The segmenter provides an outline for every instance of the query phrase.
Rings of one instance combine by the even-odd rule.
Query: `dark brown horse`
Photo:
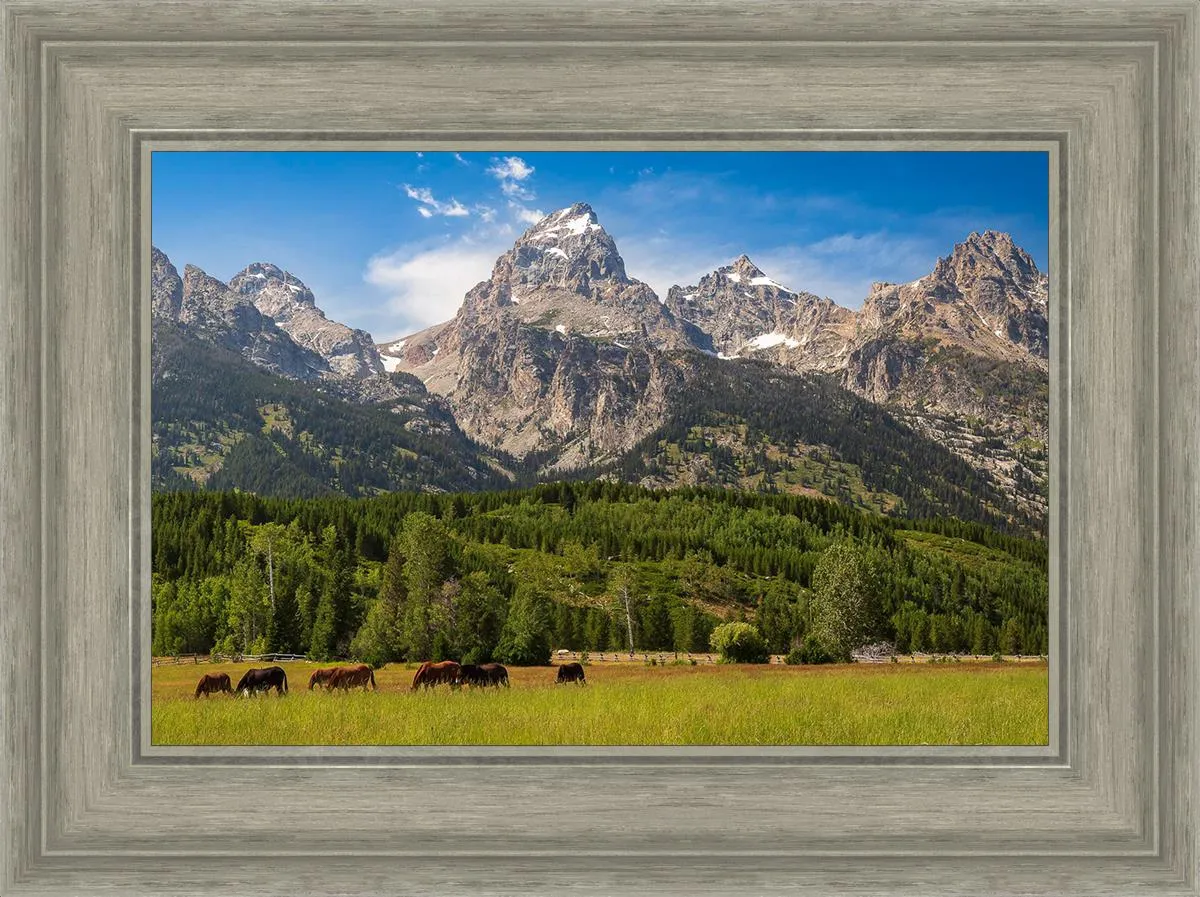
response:
[[[461,664],[459,676],[460,682],[472,687],[477,686],[487,686],[490,682],[488,675],[479,665],[473,664]]]
[[[426,661],[417,671],[412,682],[412,690],[416,690],[420,687],[432,688],[441,683],[447,683],[453,688],[457,688],[461,682],[461,667],[456,661],[444,661],[436,663]]]
[[[480,669],[485,673],[489,685],[509,687],[509,678],[507,668],[498,663],[488,663],[480,666]]]
[[[202,676],[196,687],[194,698],[199,698],[202,694],[206,697],[212,693],[219,692],[232,693],[231,679],[227,673],[210,673]]]
[[[265,692],[273,688],[282,696],[288,691],[286,673],[280,666],[248,670],[239,681],[235,690],[238,694]]]
[[[577,662],[572,662],[559,666],[557,676],[556,683],[560,684],[572,682],[577,682],[582,685],[586,684],[584,670],[581,664]]]
[[[361,686],[365,691],[369,683],[372,689],[377,689],[375,679],[371,667],[365,664],[360,664],[355,666],[335,668],[327,682],[327,687],[330,691],[336,688],[344,690],[354,687]]]
[[[330,677],[337,671],[337,667],[316,669],[311,676],[308,685],[308,690],[313,690],[314,687],[320,685],[328,688]]]

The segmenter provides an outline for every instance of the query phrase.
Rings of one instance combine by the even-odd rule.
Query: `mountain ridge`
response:
[[[587,203],[575,203],[534,222],[494,264],[489,277],[468,290],[454,318],[397,340],[375,344],[367,333],[328,319],[303,281],[267,262],[253,262],[225,284],[188,265],[182,278],[166,256],[154,249],[152,302],[155,321],[237,354],[260,368],[351,401],[388,407],[443,404],[466,439],[520,462],[527,458],[543,480],[581,470],[631,470],[627,461],[669,419],[680,427],[681,404],[712,371],[704,356],[724,364],[765,364],[789,375],[826,377],[857,396],[884,408],[911,432],[941,443],[1000,491],[986,500],[988,515],[1045,521],[1049,283],[1028,254],[1000,231],[973,232],[921,278],[904,284],[875,283],[858,312],[774,280],[744,253],[688,286],[674,285],[661,300],[647,284],[630,277],[614,240]],[[771,450],[794,459],[829,447],[776,446]]]

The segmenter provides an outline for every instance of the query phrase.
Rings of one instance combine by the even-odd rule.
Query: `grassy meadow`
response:
[[[1046,663],[912,663],[815,666],[757,665],[647,665],[640,663],[592,663],[586,667],[588,685],[555,685],[555,667],[510,667],[511,688],[409,691],[414,668],[394,663],[376,671],[378,692],[329,693],[306,689],[314,663],[283,663],[291,689],[287,696],[192,698],[196,682],[203,673],[227,671],[235,684],[249,664],[166,664],[152,668],[152,741],[159,745],[1036,745],[1048,741],[1048,669]]]

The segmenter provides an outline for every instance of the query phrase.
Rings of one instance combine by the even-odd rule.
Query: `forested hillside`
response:
[[[227,350],[200,342],[164,325],[154,333],[155,384],[152,399],[153,435],[152,482],[155,489],[239,489],[264,494],[312,497],[337,494],[370,495],[393,490],[452,490],[497,488],[507,483],[479,447],[461,433],[450,411],[408,374],[390,375],[402,398],[374,405],[346,401],[331,384],[323,390],[267,372]]]
[[[1000,528],[1038,534],[1045,519],[1025,514],[996,484],[943,445],[897,420],[886,408],[856,396],[825,374],[793,374],[765,361],[743,360],[732,362],[710,357],[696,360],[701,372],[693,379],[670,418],[631,452],[616,470],[622,479],[656,486],[707,485],[759,491],[823,495],[856,507],[911,518],[952,516]]]
[[[546,483],[527,490],[446,494],[395,493],[372,498],[269,499],[245,493],[160,493],[153,496],[153,652],[304,652],[315,658],[354,657],[374,663],[446,657],[519,663],[546,662],[551,649],[624,650],[631,640],[639,650],[708,650],[708,633],[722,620],[754,622],[775,653],[798,645],[813,625],[814,574],[842,576],[848,558],[854,575],[870,575],[873,637],[893,640],[900,651],[1047,652],[1047,545],[955,520],[902,521],[811,497],[697,488],[657,491],[614,482]]]

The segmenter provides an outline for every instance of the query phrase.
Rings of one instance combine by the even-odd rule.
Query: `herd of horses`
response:
[[[508,670],[500,663],[464,664],[448,661],[422,663],[413,678],[411,690],[426,689],[446,684],[453,690],[465,685],[469,687],[509,687]],[[245,694],[265,693],[275,689],[280,696],[288,693],[287,675],[280,666],[247,670],[234,688],[228,673],[211,673],[203,675],[196,686],[194,698],[216,693]],[[372,668],[365,664],[316,669],[309,678],[308,690],[323,686],[328,692],[338,689],[345,691],[357,687],[378,689]],[[587,684],[581,663],[573,662],[557,666],[556,683]]]

